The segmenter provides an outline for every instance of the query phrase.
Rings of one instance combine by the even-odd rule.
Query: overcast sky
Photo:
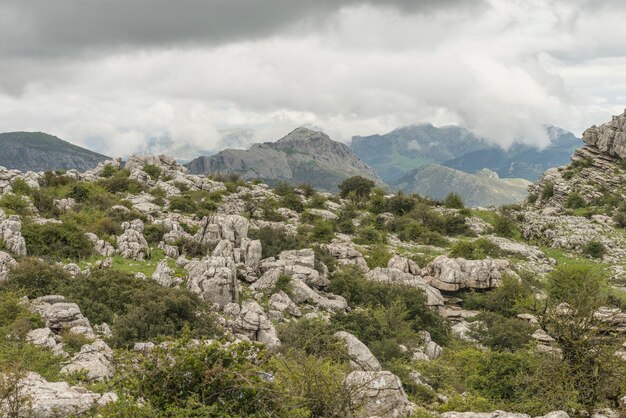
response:
[[[428,122],[438,125],[459,124],[504,146],[521,137],[527,143],[545,144],[544,124],[556,125],[580,134],[586,127],[606,121],[626,108],[626,1],[618,0],[171,0],[0,0],[0,131],[30,130],[43,131],[114,156],[126,155],[162,138],[175,156],[185,148],[214,149],[222,130],[253,127],[256,140],[275,140],[301,124],[321,128],[337,140],[348,141],[351,136],[384,133],[399,126]]]

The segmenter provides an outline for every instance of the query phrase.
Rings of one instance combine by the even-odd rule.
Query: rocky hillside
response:
[[[16,169],[22,171],[42,171],[75,169],[80,171],[84,171],[95,168],[99,163],[110,158],[105,156],[66,142],[54,136],[38,132],[12,132],[10,133],[0,133],[0,165],[10,169]]]
[[[506,204],[519,203],[525,200],[530,182],[524,179],[501,179],[496,172],[486,169],[481,170],[474,175],[450,168],[434,164],[428,164],[410,172],[393,183],[393,187],[407,193],[415,193],[442,201],[449,193],[456,193],[461,196],[465,204],[471,207],[486,206],[498,206]]]
[[[543,149],[517,143],[505,150],[474,135],[468,130],[455,126],[437,127],[427,124],[396,129],[388,134],[362,137],[358,136],[352,139],[351,148],[355,154],[374,169],[385,182],[392,183],[409,172],[424,165],[435,163],[469,173],[474,173],[484,168],[497,172],[501,178],[523,178],[534,182],[549,168],[559,166],[568,162],[574,150],[581,144],[581,140],[571,133],[555,127],[547,127],[551,143]]]
[[[211,156],[199,157],[186,165],[191,173],[220,175],[237,174],[244,179],[259,179],[270,184],[276,184],[281,181],[297,184],[306,183],[323,190],[335,191],[338,183],[351,176],[359,175],[382,183],[376,173],[354,155],[346,145],[332,140],[326,134],[304,128],[298,128],[276,142],[272,143],[255,144],[249,150],[240,150],[228,149]]]
[[[587,205],[585,175],[598,182],[611,167],[618,169],[625,146],[624,116],[585,133],[584,163],[557,171],[571,187],[566,202],[578,186],[583,200],[575,210],[561,204],[557,186],[530,204],[478,210],[466,208],[455,198],[438,203],[419,196],[391,195],[358,177],[342,184],[341,195],[281,184],[279,188],[231,177],[222,181],[190,173],[170,157],[133,155],[122,169],[118,160],[109,160],[86,172],[26,173],[2,168],[0,195],[0,409],[3,415],[36,417],[103,416],[231,416],[517,418],[621,417],[626,415],[626,222],[620,222],[621,192],[618,186],[601,193],[602,199]],[[300,130],[273,147],[309,155],[316,139],[333,148],[321,134]],[[550,190],[546,179],[532,189]]]

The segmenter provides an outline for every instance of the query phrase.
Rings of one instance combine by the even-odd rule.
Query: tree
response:
[[[340,191],[340,195],[342,198],[346,198],[352,194],[356,199],[361,200],[368,198],[370,193],[375,186],[375,182],[369,179],[360,176],[353,176],[348,178],[338,185]]]
[[[449,208],[458,209],[462,209],[465,207],[463,201],[461,197],[458,193],[452,192],[450,192],[443,201],[444,207]]]

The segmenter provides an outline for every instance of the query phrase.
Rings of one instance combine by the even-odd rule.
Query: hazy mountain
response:
[[[444,198],[451,192],[456,192],[461,196],[468,207],[498,205],[523,202],[527,195],[527,188],[531,183],[524,179],[501,179],[495,172],[488,170],[482,170],[478,173],[472,174],[435,164],[429,164],[413,170],[392,184],[394,188],[409,193],[414,193],[440,200]]]
[[[293,183],[308,183],[322,190],[336,190],[336,186],[347,177],[359,175],[372,179],[381,184],[382,182],[375,172],[356,156],[347,145],[333,140],[324,133],[300,127],[277,141],[257,144],[246,150],[229,149],[221,151],[215,155],[199,157],[186,165],[193,174],[225,174],[236,173],[245,179],[257,178],[272,184],[282,181]]]
[[[80,171],[85,171],[96,167],[99,162],[110,158],[105,156],[69,143],[54,136],[39,132],[13,132],[0,134],[0,166],[23,171],[40,171],[76,169]]]
[[[583,142],[573,134],[555,127],[546,128],[552,141],[549,146],[541,150],[535,147],[518,143],[506,150],[487,142],[463,128],[455,126],[437,127],[427,124],[396,129],[385,135],[357,136],[352,139],[351,147],[355,154],[373,168],[386,182],[394,182],[413,169],[432,163],[436,163],[469,173],[473,173],[485,167],[497,172],[503,178],[524,178],[535,181],[546,169],[567,163],[573,152]]]

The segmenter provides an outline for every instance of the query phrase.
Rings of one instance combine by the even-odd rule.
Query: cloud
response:
[[[616,24],[626,18],[625,8],[608,0],[591,13],[587,1],[489,0],[485,6],[471,7],[477,2],[459,1],[440,2],[329,0],[315,1],[190,1],[180,8],[178,2],[161,1],[99,2],[91,0],[55,2],[54,8],[47,2],[9,0],[0,5],[0,36],[0,60],[0,130],[43,130],[110,155],[125,155],[136,150],[164,150],[180,157],[198,150],[212,150],[222,145],[223,131],[242,128],[247,135],[241,142],[276,140],[300,124],[321,127],[337,140],[348,141],[352,136],[386,132],[401,126],[425,122],[437,125],[459,124],[505,147],[518,140],[544,146],[548,139],[541,125],[554,124],[579,133],[589,124],[603,122],[612,113],[622,112],[626,98],[626,53],[619,41],[626,35],[625,26]]]

